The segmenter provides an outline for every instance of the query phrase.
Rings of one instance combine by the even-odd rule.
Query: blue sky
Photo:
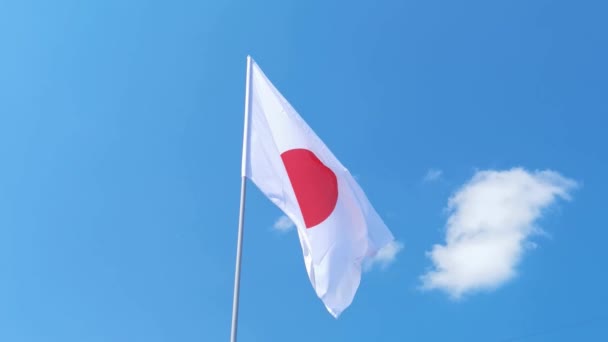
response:
[[[608,72],[607,5],[601,1],[362,1],[340,2],[310,1],[53,1],[3,0],[0,11],[0,340],[15,342],[46,341],[222,341],[229,337],[238,205],[246,54],[251,54],[281,92],[354,175],[403,248],[386,268],[376,267],[366,273],[354,302],[337,321],[328,314],[309,284],[296,232],[272,228],[281,213],[250,184],[248,191],[239,334],[240,341],[560,341],[608,339],[606,329],[608,237],[603,201],[608,190],[606,147]],[[568,189],[569,200],[553,194],[527,222],[537,228],[524,241],[513,274],[485,289],[464,294],[458,300],[442,289],[422,290],[422,276],[433,269],[432,246],[445,243],[448,218],[462,207],[448,208],[448,200],[485,171],[503,175],[518,166],[534,177],[536,171],[551,170],[578,185]]]

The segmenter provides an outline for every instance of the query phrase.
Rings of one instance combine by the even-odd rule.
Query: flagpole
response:
[[[249,98],[250,94],[251,56],[247,56],[247,66],[244,115],[243,148],[242,153],[241,178],[240,208],[239,217],[237,241],[236,261],[234,283],[232,318],[230,342],[236,342],[237,338],[238,313],[239,305],[240,276],[241,270],[241,262],[243,239],[244,218],[245,208],[246,184],[246,172],[248,145],[249,119],[250,102]]]

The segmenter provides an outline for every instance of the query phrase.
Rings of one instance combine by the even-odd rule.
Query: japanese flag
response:
[[[307,272],[315,292],[333,316],[337,317],[351,304],[360,283],[362,263],[364,259],[375,255],[378,250],[393,240],[393,236],[374,209],[353,177],[266,77],[258,65],[249,56],[248,101],[249,116],[246,120],[246,136],[243,168],[242,172],[276,205],[296,224]]]

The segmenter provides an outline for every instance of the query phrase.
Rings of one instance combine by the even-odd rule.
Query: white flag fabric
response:
[[[249,118],[246,147],[246,161],[243,165],[243,176],[247,177],[276,205],[293,221],[297,228],[308,276],[316,293],[331,314],[336,318],[351,304],[360,283],[362,260],[374,256],[378,250],[393,240],[393,236],[369,202],[365,194],[351,175],[267,78],[257,64],[251,59],[249,90]]]

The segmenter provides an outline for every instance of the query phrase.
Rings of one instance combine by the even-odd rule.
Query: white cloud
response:
[[[435,181],[441,178],[443,171],[439,169],[429,169],[425,175],[423,179],[426,182],[430,182]]]
[[[367,271],[371,270],[374,266],[378,265],[381,269],[385,269],[395,260],[396,256],[403,248],[403,244],[397,241],[393,241],[388,244],[377,252],[375,256],[364,261],[363,266],[364,270]]]
[[[287,216],[283,215],[276,220],[273,226],[273,228],[277,230],[282,232],[286,232],[290,230],[295,227],[294,223]]]
[[[569,199],[569,193],[577,184],[553,171],[528,172],[520,167],[505,171],[479,171],[449,199],[448,206],[449,217],[447,221],[446,245],[435,245],[428,255],[434,263],[434,269],[421,277],[424,289],[442,289],[455,299],[472,291],[494,289],[514,277],[516,273],[516,267],[525,249],[536,246],[527,240],[532,233],[540,232],[540,228],[534,226],[535,221],[542,216],[542,211],[559,198]]]

